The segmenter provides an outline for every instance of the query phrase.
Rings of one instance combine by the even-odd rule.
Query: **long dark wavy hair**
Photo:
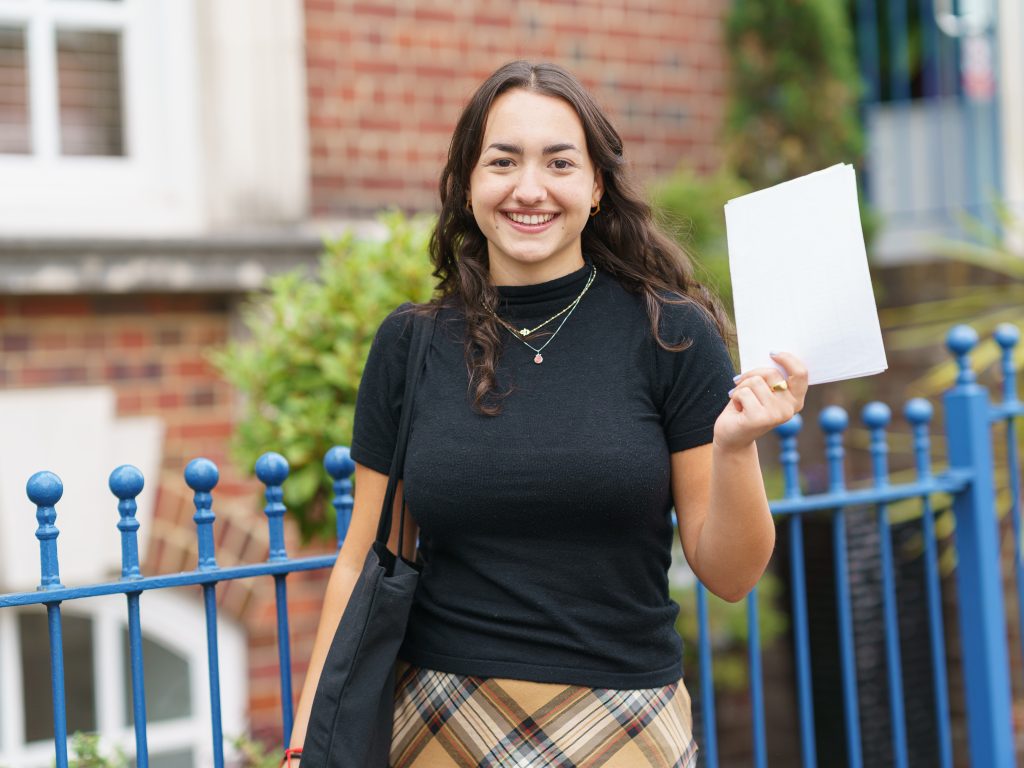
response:
[[[582,253],[598,268],[614,276],[626,289],[643,297],[654,337],[663,348],[676,351],[687,348],[689,340],[673,345],[660,338],[659,323],[663,303],[690,303],[704,311],[725,339],[731,337],[731,323],[715,296],[695,279],[693,263],[680,246],[657,227],[649,205],[627,172],[621,138],[599,106],[574,76],[555,64],[514,61],[499,68],[479,87],[463,111],[456,126],[440,181],[441,213],[428,247],[440,293],[433,306],[456,306],[465,317],[465,350],[474,410],[487,415],[498,414],[502,397],[495,370],[504,342],[501,326],[485,308],[498,306],[499,293],[490,280],[487,241],[466,204],[471,173],[480,156],[486,119],[493,102],[506,91],[520,89],[563,99],[574,108],[582,124],[590,158],[603,180],[604,190],[599,214],[589,219],[582,233]]]

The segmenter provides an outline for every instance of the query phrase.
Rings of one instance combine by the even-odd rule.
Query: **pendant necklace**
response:
[[[564,308],[538,325],[531,329],[525,327],[516,331],[521,337],[527,337],[532,335],[567,312],[571,311],[582,297],[589,287],[594,275],[597,273],[595,267],[590,278],[579,295]]]
[[[580,294],[563,310],[532,330],[526,329],[519,330],[500,317],[493,310],[487,309],[496,320],[526,346],[535,353],[533,360],[536,365],[544,362],[542,351],[550,344],[569,318],[593,282],[596,276],[596,267],[593,267],[590,277]],[[565,315],[551,336],[539,347],[533,347],[524,337],[538,330],[562,314]]]

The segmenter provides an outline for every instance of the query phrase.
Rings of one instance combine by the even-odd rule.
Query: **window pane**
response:
[[[60,116],[61,150],[63,155],[84,156],[122,156],[124,151],[122,109],[121,34],[116,32],[70,30],[62,29],[57,32],[57,58]]]
[[[18,625],[22,659],[22,681],[26,742],[52,739],[54,734],[50,671],[48,626],[46,613],[42,611],[18,613]],[[92,619],[70,615],[62,615],[67,722],[68,732],[96,730],[96,708],[94,690]]]
[[[31,151],[30,136],[28,80],[24,29],[12,27],[0,27],[0,154],[26,154]]]
[[[147,721],[152,722],[192,716],[189,667],[187,659],[143,634],[143,657]],[[122,632],[122,640],[125,689],[124,693],[125,711],[125,724],[134,725],[134,715],[132,703],[130,658],[127,627]]]

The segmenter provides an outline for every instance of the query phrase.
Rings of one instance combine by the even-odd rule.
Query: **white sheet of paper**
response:
[[[728,201],[725,207],[730,268],[741,366],[741,370],[775,365],[769,356],[770,351],[789,351],[799,356],[808,368],[811,385],[880,373],[888,368],[870,278],[858,207],[855,173],[851,165],[842,164]]]

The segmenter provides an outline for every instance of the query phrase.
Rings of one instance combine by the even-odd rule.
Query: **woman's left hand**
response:
[[[716,421],[714,428],[714,443],[720,447],[734,449],[750,445],[755,440],[772,429],[786,422],[803,408],[808,382],[807,370],[796,356],[789,353],[773,353],[772,357],[786,372],[785,376],[775,368],[767,367],[752,369],[738,377],[729,402]]]

